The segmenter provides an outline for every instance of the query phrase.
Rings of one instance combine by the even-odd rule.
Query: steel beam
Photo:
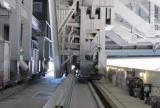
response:
[[[56,0],[50,0],[48,1],[49,7],[50,20],[51,32],[51,39],[53,44],[52,45],[53,52],[54,66],[55,64],[54,68],[55,76],[57,77],[61,77],[60,64],[60,55],[58,41],[58,32],[57,21],[56,6]]]
[[[118,14],[124,19],[128,22],[134,27],[142,33],[144,34],[144,37],[156,37],[154,36],[158,34],[159,33],[155,31],[152,25],[147,22],[144,20],[139,16],[137,14],[130,10],[118,0],[116,0],[115,3],[114,11]],[[128,17],[129,16],[131,17]]]
[[[22,31],[22,47],[24,54],[23,52],[23,57],[25,61],[30,61],[31,59],[31,49],[32,51],[31,46],[32,31],[32,14],[33,6],[32,8],[33,1],[31,0],[27,0],[27,2],[28,3],[24,4],[24,8],[27,8],[28,11],[26,11],[26,15],[29,16],[25,18],[27,19],[23,20],[22,25],[21,25],[23,30]]]
[[[158,0],[149,0],[150,2],[158,6],[159,8],[160,6],[160,1]]]
[[[121,49],[117,50],[106,50],[107,56],[109,57],[113,56],[112,57],[118,56],[116,57],[120,57],[121,55],[121,57],[136,56],[160,56],[160,50],[159,49],[155,51],[154,51],[151,49]]]
[[[22,5],[20,1],[18,0],[16,4],[16,9],[12,10],[12,15],[11,13],[9,21],[10,29],[9,33],[10,35],[9,39],[11,42],[11,60],[19,60],[20,58],[19,59],[20,55],[20,43],[21,27],[21,5]]]

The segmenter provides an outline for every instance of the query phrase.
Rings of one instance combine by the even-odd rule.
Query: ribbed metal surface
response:
[[[59,28],[63,21],[69,11],[69,9],[58,9],[57,12],[57,16],[58,28]]]
[[[91,6],[93,2],[96,2],[96,6],[106,6],[110,7],[114,5],[113,4],[114,0],[83,0],[83,5],[86,6]]]

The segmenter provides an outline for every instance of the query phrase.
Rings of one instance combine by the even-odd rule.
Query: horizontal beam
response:
[[[114,57],[112,56],[123,57],[129,57],[127,56],[131,57],[134,56],[132,57],[137,56],[160,56],[160,50],[159,49],[155,51],[154,51],[151,49],[127,49],[123,50],[122,48],[122,50],[120,49],[118,50],[106,50],[107,56],[112,57],[110,56]]]
[[[80,52],[78,51],[72,51],[74,50],[70,51],[64,50],[66,51],[61,51],[61,55],[78,55],[76,56],[80,55]]]
[[[143,56],[160,56],[160,49],[159,49],[155,51],[154,51],[151,49],[119,49],[113,50],[110,49],[106,50],[106,53],[108,57],[136,57],[140,56],[138,57]],[[79,51],[71,51],[71,53],[68,51],[64,51],[60,53],[62,54],[60,55],[69,55],[70,54],[75,55],[79,55]]]

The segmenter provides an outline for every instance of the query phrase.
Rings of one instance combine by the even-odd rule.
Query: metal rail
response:
[[[87,84],[80,84],[78,82],[76,86],[76,83],[72,94],[71,100],[72,100],[70,104],[70,107],[67,108],[74,108],[76,105],[77,107],[78,108],[84,107],[85,104],[85,107],[90,108],[112,108],[106,99],[103,93],[97,86],[97,85],[92,82],[88,82]],[[76,87],[77,85],[79,87]],[[80,91],[79,89],[80,87]],[[82,95],[79,95],[80,94]]]
[[[43,108],[116,108],[111,106],[106,97],[105,91],[104,93],[98,86],[98,85],[93,82],[89,82],[81,83],[77,82],[74,76],[73,75],[69,75],[57,89],[54,93],[54,94],[51,99],[47,102]]]
[[[106,98],[106,93],[101,89],[100,89],[99,85],[98,85],[94,82],[92,82],[92,84],[96,92],[100,98],[100,99],[104,106],[106,108],[116,108],[114,107],[113,107],[112,102],[111,104],[109,98]]]

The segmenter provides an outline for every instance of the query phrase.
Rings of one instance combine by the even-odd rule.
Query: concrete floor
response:
[[[111,100],[117,105],[118,105],[118,108],[151,108],[151,106],[145,104],[144,101],[139,99],[140,98],[136,98],[129,96],[129,95],[128,91],[125,90],[118,87],[113,86],[112,84],[108,82],[108,83],[106,82],[102,84],[105,86],[105,90],[107,90],[108,96],[109,94]]]
[[[53,79],[53,77],[46,77],[44,78],[39,80],[32,83],[31,86],[30,86],[25,89],[21,90],[17,92],[13,95],[5,99],[0,100],[0,108],[42,108],[47,101],[53,94],[57,86],[61,81],[60,79]]]
[[[43,107],[50,98],[54,96],[54,93],[57,87],[61,82],[61,79],[53,79],[53,77],[46,77],[39,80],[37,80],[31,83],[27,88],[23,89],[20,90],[13,95],[8,97],[9,98],[1,99],[0,97],[0,108],[43,108]],[[111,97],[112,101],[113,99],[115,103],[119,104],[119,108],[150,108],[150,106],[144,104],[144,101],[142,101],[136,98],[132,97],[130,97],[126,91],[112,85],[113,84],[107,83],[106,82],[102,84],[107,88],[105,88],[108,92]],[[73,108],[98,108],[95,100],[92,94],[88,85],[86,84],[76,83],[74,88],[71,100],[71,104],[70,107]]]

